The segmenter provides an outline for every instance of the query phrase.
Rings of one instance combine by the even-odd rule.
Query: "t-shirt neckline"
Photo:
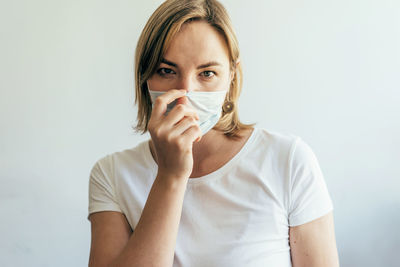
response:
[[[216,170],[206,175],[194,178],[189,178],[188,185],[204,183],[218,178],[222,176],[228,172],[232,167],[234,167],[236,162],[248,151],[251,146],[255,141],[258,134],[258,128],[254,127],[254,128],[250,136],[246,142],[239,151],[239,152],[234,155],[229,161],[222,166]],[[158,166],[153,157],[150,150],[149,141],[151,140],[148,140],[143,143],[145,156],[150,165],[149,167],[156,173]]]

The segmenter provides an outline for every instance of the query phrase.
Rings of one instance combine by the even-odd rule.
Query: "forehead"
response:
[[[229,64],[229,53],[228,46],[224,37],[219,31],[205,21],[193,21],[188,23],[183,24],[181,28],[172,39],[165,53],[164,58],[174,61],[190,62],[194,64],[201,64],[205,61],[217,60],[224,64]]]

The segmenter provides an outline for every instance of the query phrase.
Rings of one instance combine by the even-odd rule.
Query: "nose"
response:
[[[183,74],[179,77],[177,87],[179,89],[186,89],[188,92],[196,90],[196,82],[194,77],[190,74]]]

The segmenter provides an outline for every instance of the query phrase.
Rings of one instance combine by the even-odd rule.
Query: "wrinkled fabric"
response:
[[[289,238],[289,228],[313,221],[333,210],[333,205],[317,158],[310,146],[296,135],[280,133],[256,128],[239,152],[219,169],[200,177],[188,179],[187,186],[184,197],[175,248],[173,267],[292,267]],[[97,161],[90,174],[89,193],[89,214],[101,211],[115,211],[123,213],[133,231],[137,227],[153,184],[157,176],[158,168],[149,148],[149,139],[132,148],[110,154]]]

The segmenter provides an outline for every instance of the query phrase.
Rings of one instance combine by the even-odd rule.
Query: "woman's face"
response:
[[[224,38],[219,32],[207,23],[203,21],[195,21],[184,24],[172,41],[155,73],[147,81],[148,89],[156,91],[167,91],[173,89],[185,89],[188,91],[212,91],[229,90],[230,84],[233,76],[230,70],[230,64],[228,48]]]

